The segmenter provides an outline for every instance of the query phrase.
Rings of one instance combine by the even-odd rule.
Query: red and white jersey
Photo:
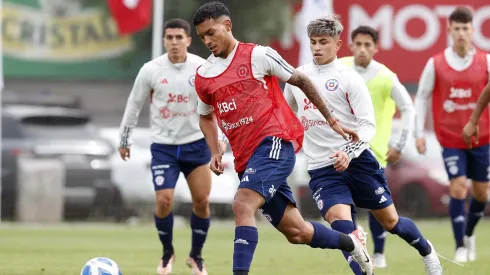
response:
[[[309,76],[326,100],[333,116],[344,126],[357,132],[360,139],[358,143],[351,143],[345,140],[330,127],[320,112],[308,99],[301,90],[294,86],[287,84],[285,90],[285,96],[288,102],[293,108],[297,106],[297,115],[302,123],[305,130],[304,152],[308,159],[308,171],[332,165],[336,159],[329,158],[335,151],[344,150],[351,159],[357,157],[368,148],[370,142],[376,133],[375,115],[371,97],[368,89],[362,77],[352,69],[337,59],[332,62],[325,65],[307,64],[297,69]]]
[[[211,56],[205,64],[199,68],[196,77],[196,89],[200,99],[198,111],[202,116],[214,111],[220,128],[228,139],[235,159],[235,171],[242,172],[245,168],[250,158],[263,139],[269,136],[277,137],[292,142],[296,152],[301,149],[303,138],[303,130],[300,123],[291,110],[285,100],[276,77],[286,81],[290,78],[294,69],[288,64],[271,48],[237,42],[235,48],[226,59]]]
[[[472,50],[463,58],[457,55],[452,48],[447,48],[446,50],[434,56],[428,61],[421,78],[418,91],[415,102],[417,114],[416,129],[416,137],[422,137],[424,126],[426,110],[429,102],[432,101],[432,113],[434,125],[434,129],[439,142],[442,146],[452,148],[468,148],[464,142],[461,135],[464,125],[468,122],[471,115],[476,106],[476,103],[483,89],[489,80],[490,66],[490,55],[477,50]],[[489,143],[489,114],[487,108],[479,123],[480,134],[479,137],[479,145],[485,145]]]
[[[204,138],[203,134],[199,126],[199,116],[197,113],[197,96],[194,85],[195,74],[196,70],[205,60],[196,55],[188,53],[185,63],[175,64],[169,61],[167,53],[146,63],[140,70],[128,99],[126,108],[120,128],[120,147],[128,147],[131,143],[131,131],[136,126],[140,112],[149,96],[150,98],[150,108],[151,126],[152,132],[151,141],[155,143],[164,144],[183,144],[192,142]]]

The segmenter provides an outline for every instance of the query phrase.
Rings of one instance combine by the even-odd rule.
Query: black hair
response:
[[[370,35],[372,38],[375,44],[376,44],[379,38],[379,33],[373,28],[368,26],[362,25],[364,26],[360,26],[351,32],[351,40],[354,41],[355,37],[360,34]]]
[[[171,19],[166,22],[165,22],[163,30],[164,34],[165,34],[166,29],[171,28],[179,28],[184,29],[184,30],[188,37],[189,36],[191,35],[191,27],[188,21],[178,18],[173,18],[175,19]]]
[[[472,22],[473,18],[473,14],[472,14],[471,10],[466,7],[461,6],[459,7],[458,7],[453,11],[449,17],[449,22],[466,23]]]
[[[222,16],[226,16],[230,17],[230,13],[227,7],[222,3],[217,1],[213,1],[205,4],[200,7],[195,13],[193,20],[193,25],[196,26],[200,25],[202,23],[207,20],[212,19],[216,19]]]

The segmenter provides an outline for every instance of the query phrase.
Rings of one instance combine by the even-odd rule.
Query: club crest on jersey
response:
[[[190,86],[193,87],[195,86],[195,75],[191,75],[188,80]]]
[[[237,75],[238,77],[243,79],[244,78],[249,74],[249,69],[247,65],[243,64],[241,65],[237,68]]]
[[[339,84],[338,80],[334,79],[330,79],[326,81],[325,86],[328,91],[334,91],[338,88]]]

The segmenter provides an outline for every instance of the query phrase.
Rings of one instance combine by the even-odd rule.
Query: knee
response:
[[[158,194],[156,198],[156,204],[158,209],[162,212],[166,212],[170,211],[171,208],[173,203],[173,197],[166,194]]]
[[[385,230],[389,231],[393,229],[396,225],[398,223],[399,219],[398,215],[392,215],[382,218],[382,222],[381,220],[380,223],[383,227]]]
[[[196,211],[201,212],[205,211],[208,209],[209,205],[209,198],[208,196],[204,196],[206,197],[198,198],[193,200],[193,207]]]
[[[286,232],[285,235],[288,241],[292,244],[308,244],[311,240],[311,235],[306,228],[292,228]]]
[[[236,219],[241,220],[239,219],[253,217],[255,213],[256,209],[250,205],[247,201],[243,199],[235,198],[232,205],[232,210]]]
[[[450,195],[452,198],[461,199],[465,199],[467,195],[467,193],[466,180],[458,179],[457,180],[451,181],[450,188]]]
[[[487,202],[488,200],[488,193],[487,189],[483,190],[479,190],[478,192],[475,190],[473,195],[476,200],[480,202]]]

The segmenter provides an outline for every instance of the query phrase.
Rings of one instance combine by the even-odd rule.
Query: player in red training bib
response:
[[[268,47],[238,42],[233,36],[230,14],[226,6],[219,2],[211,2],[202,6],[196,11],[193,21],[199,37],[212,53],[208,59],[197,71],[195,84],[200,100],[198,104],[198,112],[201,116],[200,125],[212,153],[211,168],[217,175],[223,172],[221,165],[221,154],[218,149],[218,125],[229,140],[235,159],[235,168],[241,181],[233,203],[236,227],[235,232],[233,262],[233,271],[235,275],[248,274],[258,240],[258,235],[254,215],[259,208],[264,215],[292,244],[307,244],[313,248],[338,249],[350,252],[368,274],[372,274],[372,262],[365,247],[365,241],[360,238],[358,230],[348,235],[332,230],[318,222],[305,222],[298,210],[287,182],[287,178],[292,172],[295,162],[295,154],[302,146],[304,132],[301,124],[288,105],[279,86],[277,78],[299,87],[320,111],[329,124],[323,127],[331,127],[347,140],[349,134],[357,141],[357,136],[354,132],[341,126],[330,113],[324,100],[308,77],[292,68],[277,52]]]
[[[439,142],[443,148],[442,153],[447,173],[450,180],[450,197],[449,210],[456,246],[455,261],[460,262],[474,261],[476,256],[474,228],[483,215],[488,197],[489,153],[489,117],[488,108],[484,108],[485,115],[481,117],[479,124],[480,134],[478,140],[472,144],[472,148],[468,148],[461,135],[464,126],[470,117],[482,90],[489,81],[490,63],[490,55],[476,49],[471,43],[473,31],[471,11],[465,7],[459,7],[449,17],[449,32],[454,42],[452,46],[430,58],[422,74],[415,102],[417,117],[415,134],[418,152],[423,154],[426,150],[425,140],[423,136],[427,104],[432,99],[432,113],[435,133]],[[465,200],[467,196],[466,178],[472,179],[473,197],[470,202],[469,213],[465,214]]]

